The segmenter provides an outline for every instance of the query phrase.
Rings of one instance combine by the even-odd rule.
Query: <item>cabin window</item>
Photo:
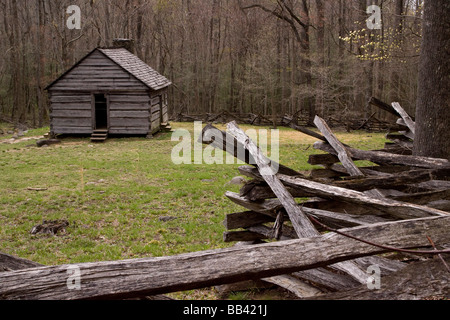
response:
[[[108,129],[108,111],[106,95],[104,94],[96,94],[94,95],[95,101],[95,129]]]

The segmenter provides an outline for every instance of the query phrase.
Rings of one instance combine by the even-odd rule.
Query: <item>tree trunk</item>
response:
[[[425,2],[423,29],[422,52],[419,68],[418,93],[416,116],[416,132],[414,144],[414,155],[450,159],[450,132],[449,128],[450,110],[450,80],[449,76],[450,72],[450,41],[450,30],[448,22],[448,16],[450,16],[450,2],[447,0],[429,0]]]
[[[37,65],[36,74],[37,86],[36,90],[38,109],[38,126],[41,127],[44,125],[44,117],[46,116],[43,87],[43,81],[45,70],[44,71],[45,63],[44,50],[43,48],[45,44],[45,2],[41,0],[38,3],[38,15],[39,25],[37,39],[38,57],[39,61]]]
[[[317,59],[316,63],[317,67],[317,81],[316,86],[317,90],[316,101],[315,100],[317,111],[316,109],[316,114],[320,114],[323,118],[326,113],[324,100],[325,92],[325,81],[326,75],[325,66],[326,68],[325,59],[325,9],[323,0],[316,0],[317,20]]]

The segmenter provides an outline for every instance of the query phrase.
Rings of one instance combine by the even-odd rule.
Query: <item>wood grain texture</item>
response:
[[[434,158],[427,157],[395,154],[379,151],[369,151],[352,148],[347,148],[354,160],[366,160],[387,165],[399,165],[423,168],[436,169],[446,169],[450,168],[450,161],[446,159]],[[323,142],[316,142],[313,147],[317,149],[335,154],[337,153],[331,146]]]
[[[69,275],[67,271],[72,265],[44,267],[0,273],[0,299],[71,299],[120,298],[180,291],[245,280],[262,278],[315,268],[350,259],[379,253],[384,250],[332,233],[318,237],[250,246],[206,251],[167,257],[77,264],[81,273],[80,290],[70,290],[67,285]],[[360,227],[344,230],[348,234],[374,242],[397,247],[412,248],[429,246],[427,234],[438,244],[450,242],[450,236],[448,232],[450,225],[450,217],[434,217],[424,219],[410,220]]]
[[[301,210],[290,193],[286,189],[276,175],[278,168],[274,168],[271,160],[265,157],[253,141],[239,128],[235,122],[228,123],[228,129],[236,138],[239,143],[243,144],[244,148],[249,151],[249,152],[255,160],[258,169],[261,175],[270,187],[284,207],[296,232],[299,237],[311,237],[319,235],[319,234],[305,214]]]
[[[393,101],[392,106],[400,115],[405,124],[409,129],[412,133],[414,136],[415,134],[415,123],[412,119],[410,115],[404,110],[398,102],[394,102]]]
[[[282,175],[279,175],[280,180],[292,187],[299,187],[304,189],[309,192],[314,192],[317,196],[326,198],[364,205],[369,205],[392,216],[405,219],[410,219],[428,216],[446,216],[450,214],[447,212],[419,205],[407,203],[389,199],[380,199],[365,195],[364,193],[348,189],[328,185],[304,179]]]

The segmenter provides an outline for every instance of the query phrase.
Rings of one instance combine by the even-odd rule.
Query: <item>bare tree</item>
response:
[[[136,55],[173,81],[170,98],[172,112],[198,113],[217,112],[223,109],[243,113],[249,112],[278,117],[285,113],[294,114],[299,111],[312,122],[316,113],[337,118],[368,116],[372,114],[367,101],[373,94],[383,100],[399,100],[407,111],[415,109],[419,52],[416,47],[420,42],[422,13],[419,1],[396,0],[392,1],[342,0],[336,1],[312,0],[195,0],[152,0],[102,1],[82,0],[78,2],[82,13],[82,30],[70,30],[66,27],[67,7],[73,3],[69,0],[29,1],[0,0],[0,108],[1,116],[42,126],[48,121],[45,86],[97,46],[111,46],[113,38],[132,37],[136,43]],[[365,30],[367,4],[379,3],[383,10],[383,30],[371,33]],[[399,29],[393,34],[390,29]]]

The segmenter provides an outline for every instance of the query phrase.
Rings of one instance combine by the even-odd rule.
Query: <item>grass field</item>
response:
[[[238,175],[238,164],[188,165],[174,165],[171,159],[172,148],[179,143],[171,141],[171,133],[164,133],[154,139],[136,138],[109,139],[105,144],[92,144],[88,138],[64,138],[62,144],[37,149],[33,140],[5,144],[12,135],[0,136],[0,251],[45,264],[63,264],[169,255],[223,247],[228,246],[222,240],[223,227],[222,222],[226,214],[243,210],[224,197],[225,190],[238,191],[240,186],[226,185],[232,178]],[[301,171],[310,170],[307,160],[310,154],[319,152],[311,148],[316,139],[286,128],[280,128],[280,163]],[[384,135],[362,132],[338,133],[338,137],[345,143],[363,149],[374,149],[384,147]],[[30,234],[30,229],[44,220],[66,219],[71,223],[64,233],[54,236]],[[212,289],[178,294],[178,298],[192,299],[215,298]],[[193,136],[193,124],[183,123],[172,123],[173,129],[188,129]],[[25,137],[31,138],[47,132],[48,128],[29,131]],[[178,219],[164,222],[159,218],[168,216]],[[45,191],[33,191],[26,188],[43,188]],[[245,129],[262,129],[259,127],[241,126]]]

